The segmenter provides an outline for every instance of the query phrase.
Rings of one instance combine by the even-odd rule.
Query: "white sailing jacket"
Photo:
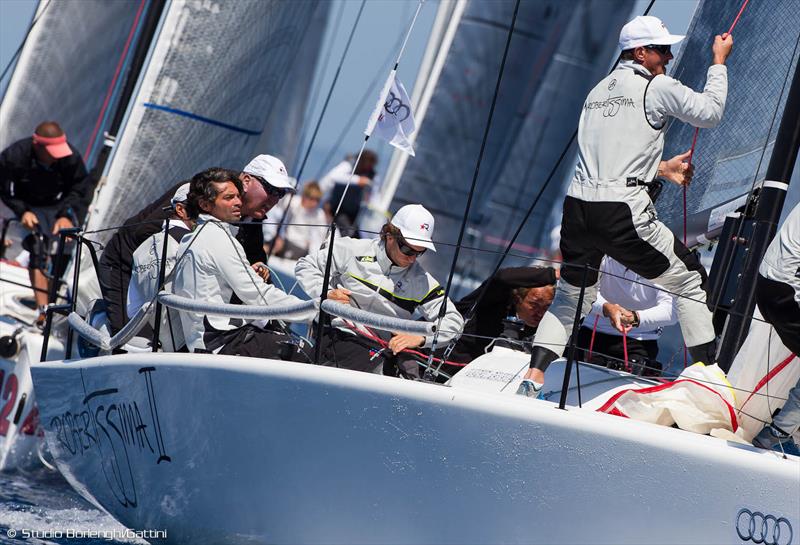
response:
[[[578,162],[569,195],[585,201],[611,201],[605,189],[624,188],[621,194],[637,194],[645,190],[639,184],[652,181],[656,177],[664,146],[664,129],[669,117],[675,117],[696,127],[709,128],[719,123],[723,115],[727,94],[727,68],[723,65],[709,66],[704,92],[698,93],[666,75],[652,76],[647,69],[630,61],[623,61],[611,74],[599,82],[590,92],[584,104],[580,120],[578,136],[579,153]]]
[[[758,272],[766,278],[789,285],[795,289],[795,300],[800,306],[800,205],[798,203],[786,218],[778,233],[772,241],[765,253]]]
[[[269,306],[294,304],[302,302],[297,297],[287,294],[276,287],[263,281],[252,269],[247,260],[243,248],[236,238],[237,227],[216,221],[211,215],[200,214],[195,230],[182,239],[178,252],[179,260],[175,268],[173,286],[175,294],[208,303],[221,304],[231,303],[234,293],[244,304]],[[222,347],[216,342],[222,333],[242,326],[247,322],[241,319],[182,312],[181,321],[187,346],[191,352],[197,349],[217,351]]]
[[[351,291],[350,299],[353,306],[373,313],[405,319],[422,319],[432,322],[438,320],[438,314],[444,295],[444,288],[416,262],[409,267],[403,268],[394,265],[387,255],[384,243],[378,239],[356,239],[344,237],[335,240],[331,270],[330,289],[344,288]],[[298,261],[295,272],[299,285],[313,298],[319,298],[322,291],[327,254],[327,242],[320,249],[311,253]],[[463,329],[463,318],[448,298],[445,317],[442,322],[438,341],[440,347],[458,337]],[[331,324],[342,330],[352,332],[347,326],[347,322],[336,317]],[[426,336],[423,347],[429,347],[434,337]]]

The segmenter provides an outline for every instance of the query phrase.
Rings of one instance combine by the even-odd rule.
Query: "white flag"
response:
[[[409,138],[416,128],[413,115],[411,102],[403,85],[396,77],[396,73],[393,69],[385,84],[375,109],[371,117],[365,134],[369,137],[373,135],[385,140],[395,147],[413,156],[415,155],[414,150]]]

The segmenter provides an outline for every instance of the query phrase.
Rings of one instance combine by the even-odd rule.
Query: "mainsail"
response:
[[[734,32],[734,51],[728,59],[729,89],[723,121],[714,129],[699,131],[693,161],[695,175],[687,195],[688,244],[718,235],[726,215],[744,204],[752,186],[762,184],[771,157],[775,136],[785,106],[786,92],[798,61],[798,43],[800,39],[800,11],[796,0],[772,0],[768,2],[749,2]],[[724,2],[704,2],[697,8],[679,57],[671,74],[684,84],[696,90],[702,90],[710,60],[710,47],[715,35],[727,30],[742,5],[739,1]],[[682,188],[667,183],[656,204],[660,218],[677,233],[683,232],[683,205]],[[670,157],[689,150],[696,130],[689,125],[673,120],[667,130],[664,157]]]
[[[629,12],[632,2],[621,0],[613,2],[586,2],[568,5],[555,1],[522,2],[485,154],[465,245],[490,250],[503,250],[503,233],[518,224],[573,131],[583,99],[590,85],[604,73],[615,48],[614,36]],[[466,200],[466,190],[471,181],[514,5],[513,1],[471,2],[465,7],[449,50],[443,67],[416,140],[417,157],[408,161],[392,203],[392,210],[407,203],[423,201],[437,219],[437,241],[455,243]],[[538,207],[540,214],[529,221],[521,239],[525,244],[542,239],[542,227],[562,192],[561,184],[554,184]],[[462,276],[485,277],[493,268],[498,256],[490,253],[465,251],[459,267]],[[452,249],[440,244],[438,254],[426,257],[426,268],[443,277],[452,259]],[[562,168],[561,178],[571,170],[568,160]],[[536,253],[535,247],[525,246],[527,256]]]
[[[209,166],[240,168],[256,153],[267,152],[291,162],[297,145],[299,129],[329,7],[328,3],[309,0],[286,2],[275,0],[243,0],[224,2],[174,0],[165,12],[136,93],[128,109],[126,120],[106,174],[107,180],[95,201],[89,223],[91,229],[117,224],[161,194],[170,186]]]
[[[36,14],[38,20],[31,30],[0,106],[0,150],[19,139],[30,135],[39,122],[50,119],[58,121],[65,130],[71,142],[82,154],[102,136],[102,127],[96,127],[106,112],[111,112],[115,106],[114,85],[122,78],[141,29],[141,23],[152,2],[145,0],[119,0],[112,2],[99,0],[63,1],[45,0],[39,3]]]

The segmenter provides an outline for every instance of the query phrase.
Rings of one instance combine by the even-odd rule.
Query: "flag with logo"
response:
[[[388,142],[393,146],[412,156],[416,155],[409,139],[416,129],[413,115],[411,102],[403,85],[396,76],[396,71],[392,70],[383,88],[377,104],[370,118],[365,135],[370,136],[376,136]]]

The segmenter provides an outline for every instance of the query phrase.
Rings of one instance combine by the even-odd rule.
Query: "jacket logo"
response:
[[[608,90],[611,91],[616,85],[617,81],[616,79],[612,79],[609,83],[608,86]]]
[[[395,291],[399,291],[401,290],[403,286],[403,282],[402,280],[398,280],[395,284],[395,288],[394,286]]]
[[[374,256],[357,256],[356,259],[357,261],[362,262],[371,263],[376,262],[376,257]]]

